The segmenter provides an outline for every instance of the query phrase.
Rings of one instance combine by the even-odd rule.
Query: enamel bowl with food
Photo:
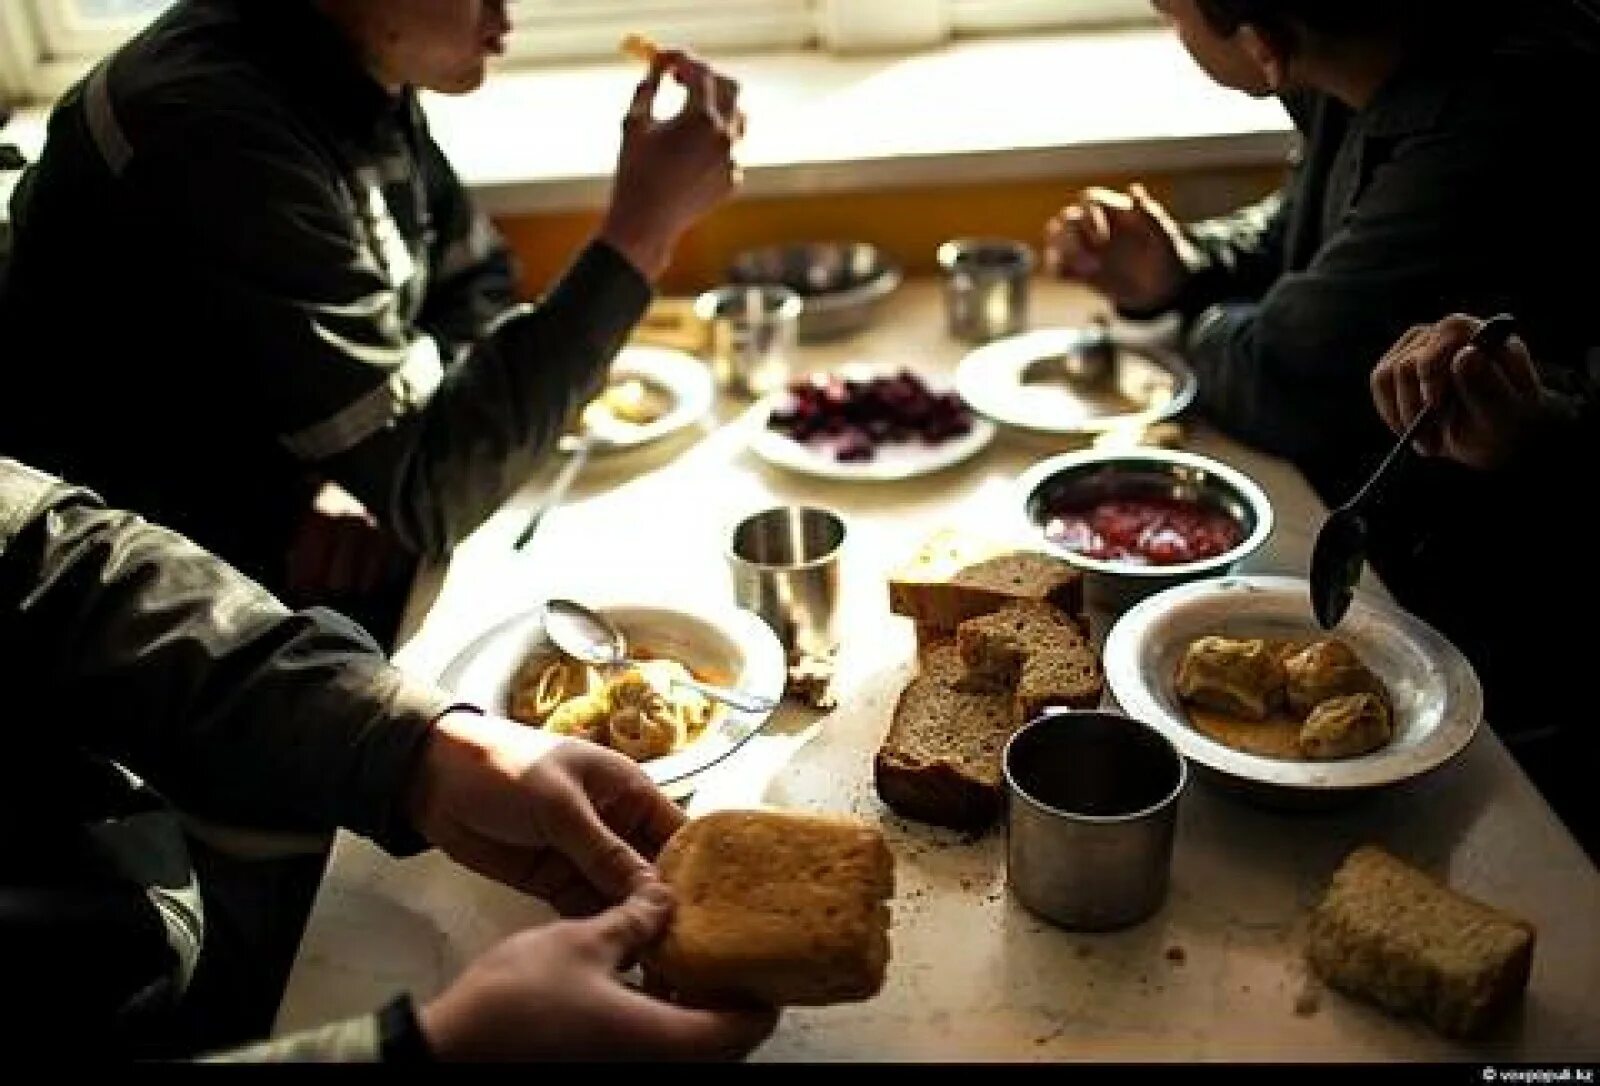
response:
[[[1016,505],[1021,514],[1023,532],[1042,550],[1059,556],[1084,572],[1090,602],[1116,613],[1154,592],[1187,582],[1232,572],[1265,543],[1274,528],[1272,505],[1261,487],[1244,474],[1213,459],[1179,450],[1145,449],[1077,451],[1052,457],[1025,471],[1016,485]]]
[[[876,246],[862,242],[817,242],[773,246],[745,251],[735,257],[727,276],[735,284],[778,284],[793,290],[803,301],[798,330],[802,342],[816,342],[844,336],[866,327],[874,318],[881,303],[899,287],[903,275],[898,265]]]
[[[1182,584],[1146,598],[1122,615],[1108,633],[1102,654],[1107,684],[1117,706],[1162,731],[1209,778],[1253,798],[1282,806],[1315,807],[1416,778],[1445,764],[1466,748],[1482,721],[1483,692],[1471,664],[1444,636],[1414,616],[1376,595],[1358,593],[1348,614],[1332,632],[1321,630],[1311,611],[1309,586],[1303,578],[1239,575]],[[1301,644],[1337,640],[1373,675],[1389,710],[1391,729],[1385,740],[1362,750],[1331,756],[1287,752],[1241,740],[1238,727],[1222,731],[1210,726],[1215,714],[1199,712],[1186,696],[1181,675],[1185,658],[1200,638]],[[1247,726],[1270,730],[1271,720]]]
[[[732,753],[760,729],[771,714],[747,712],[711,701],[670,680],[679,668],[691,678],[778,700],[783,695],[787,677],[783,649],[769,627],[751,612],[725,604],[687,610],[645,602],[588,600],[625,635],[631,660],[654,691],[622,672],[602,672],[566,659],[544,634],[542,605],[517,614],[491,627],[463,648],[443,671],[440,684],[465,701],[533,727],[602,743],[635,758],[655,784],[675,792],[688,791],[694,777]]]

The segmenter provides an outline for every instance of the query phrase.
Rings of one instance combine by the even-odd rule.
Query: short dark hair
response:
[[[1253,25],[1282,48],[1293,51],[1308,37],[1348,38],[1380,33],[1409,34],[1416,29],[1442,19],[1446,25],[1461,25],[1474,10],[1493,6],[1481,0],[1305,0],[1196,0],[1198,9],[1211,27],[1220,34],[1231,35],[1245,24]]]

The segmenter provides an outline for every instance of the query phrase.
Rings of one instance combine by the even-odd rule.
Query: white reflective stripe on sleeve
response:
[[[308,462],[319,462],[348,450],[379,431],[403,411],[423,406],[442,380],[444,371],[437,342],[428,336],[420,336],[411,345],[405,362],[383,382],[333,415],[297,432],[280,436],[281,443],[298,459]]]
[[[113,175],[120,175],[132,159],[133,149],[115,116],[108,81],[109,59],[97,66],[91,75],[85,91],[85,112],[92,139]]]
[[[60,484],[58,480],[9,458],[0,458],[0,551],[3,551],[8,541],[24,524],[35,516],[47,496]]]

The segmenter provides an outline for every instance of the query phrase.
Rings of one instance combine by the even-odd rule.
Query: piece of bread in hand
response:
[[[628,33],[620,41],[619,48],[622,53],[632,57],[647,65],[653,64],[659,52],[659,48],[655,42],[645,35],[637,33]]]
[[[893,859],[880,829],[857,819],[765,809],[715,812],[685,824],[665,845],[657,862],[662,876],[675,893],[678,905],[667,935],[640,958],[647,986],[690,1005],[817,1006],[869,999],[882,988],[890,953],[888,900],[894,892]]]
[[[1530,923],[1462,895],[1374,845],[1354,849],[1334,875],[1330,887],[1312,915],[1307,953],[1311,966],[1326,983],[1346,993],[1371,1000],[1396,1013],[1419,1015],[1444,1034],[1460,1037],[1476,1036],[1521,997],[1529,979],[1536,930]]]

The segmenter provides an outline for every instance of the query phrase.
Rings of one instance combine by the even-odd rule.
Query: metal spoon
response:
[[[559,649],[576,660],[601,668],[624,666],[628,663],[626,640],[623,633],[597,612],[569,599],[552,599],[545,604],[544,632]],[[673,681],[742,711],[753,713],[767,713],[776,707],[778,700],[744,691],[732,690],[680,676]]]
[[[513,550],[521,551],[530,542],[546,515],[561,503],[569,489],[583,469],[599,441],[594,435],[585,432],[574,437],[563,437],[559,445],[560,451],[566,453],[568,458],[538,505],[530,515],[526,524],[513,542]]]
[[[1377,492],[1379,483],[1412,447],[1417,435],[1437,417],[1442,400],[1437,400],[1421,411],[1355,496],[1331,513],[1322,526],[1315,541],[1310,572],[1310,591],[1313,610],[1319,624],[1324,629],[1334,629],[1347,611],[1365,565],[1368,535],[1368,525],[1365,513]],[[1508,314],[1500,314],[1485,322],[1472,337],[1468,345],[1485,351],[1502,347],[1516,329],[1515,319]]]

